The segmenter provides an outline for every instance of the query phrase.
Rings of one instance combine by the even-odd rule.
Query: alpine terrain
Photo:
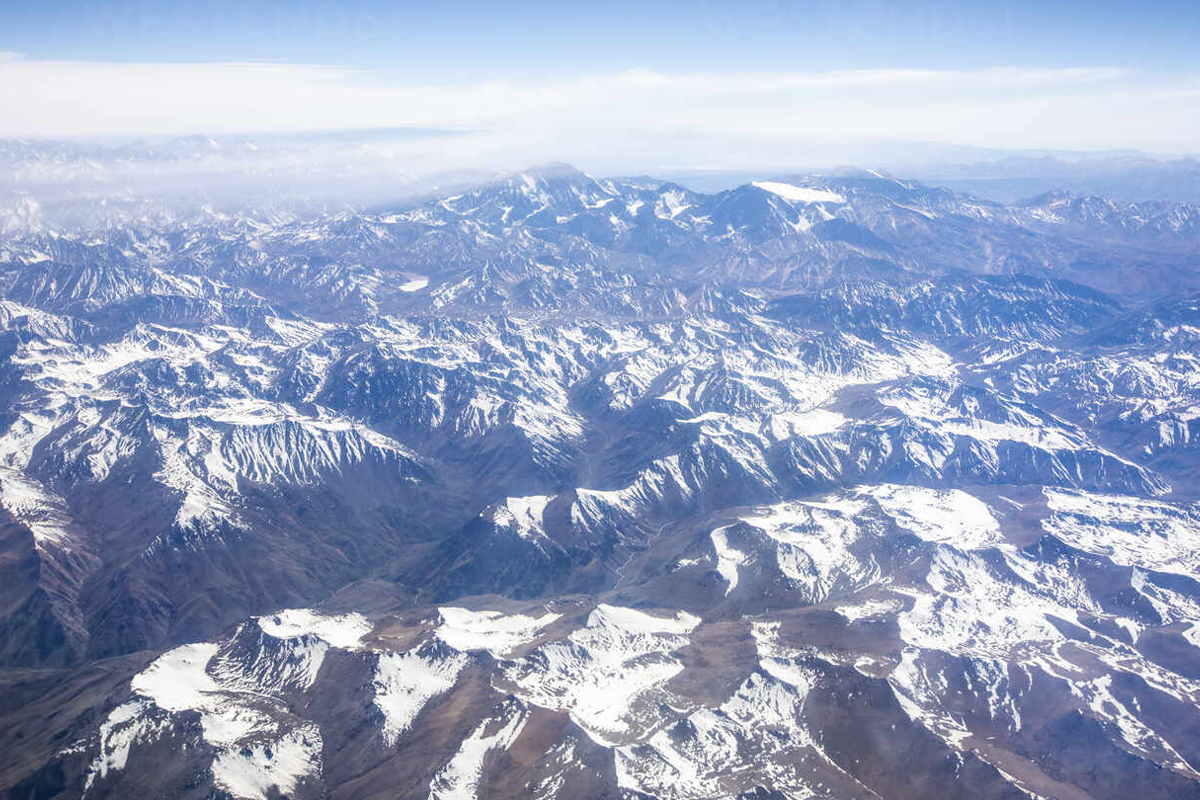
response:
[[[1005,205],[869,170],[774,176],[708,195],[650,177],[599,179],[562,164],[406,192],[407,200],[344,205],[265,190],[241,201],[125,187],[125,167],[171,175],[228,154],[229,144],[185,138],[155,149],[5,141],[0,150],[0,640],[0,795],[9,800],[156,798],[190,800],[451,800],[521,798],[928,800],[932,798],[1200,799],[1200,206],[1184,202],[1126,202],[1056,191]]]

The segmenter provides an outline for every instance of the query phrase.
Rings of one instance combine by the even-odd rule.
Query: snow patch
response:
[[[728,543],[726,532],[727,528],[717,528],[710,535],[717,559],[716,569],[727,584],[724,596],[729,596],[738,584],[738,567],[747,562],[747,557],[745,553],[731,547]]]
[[[360,646],[363,638],[372,631],[372,625],[365,617],[356,613],[340,615],[324,615],[309,609],[286,609],[271,615],[256,618],[256,622],[263,631],[276,638],[287,639],[309,634],[317,636],[335,647],[353,649]]]
[[[863,619],[871,619],[878,618],[897,611],[901,608],[901,603],[896,600],[873,600],[854,605],[838,606],[834,608],[835,612],[842,616],[849,622],[853,623]]]
[[[610,744],[629,735],[642,715],[639,705],[651,695],[666,696],[660,686],[683,669],[683,665],[669,654],[688,644],[688,635],[700,622],[699,618],[681,611],[673,617],[662,617],[633,609],[601,604],[591,612],[585,626],[571,633],[567,640],[544,645],[506,669],[505,676],[519,688],[519,694],[530,702],[544,707],[569,709],[573,719],[599,743]]]
[[[270,743],[258,743],[234,750],[224,750],[213,761],[212,770],[216,784],[236,797],[251,800],[266,800],[270,797],[291,796],[303,778],[319,776],[321,769],[321,739],[318,727],[308,723],[299,730],[291,731]]]
[[[384,716],[384,740],[393,747],[409,729],[420,712],[431,699],[450,690],[469,661],[465,654],[439,647],[426,645],[418,650],[406,653],[385,653],[379,655],[373,682],[375,693],[374,704]]]
[[[410,274],[406,276],[408,279],[398,287],[401,292],[411,293],[419,291],[429,285],[430,280],[427,276]]]
[[[510,746],[520,733],[528,716],[523,710],[514,709],[508,719],[493,720],[489,719],[481,722],[460,745],[459,749],[449,762],[435,775],[430,784],[429,800],[475,800],[481,796],[479,792],[485,758],[489,752]],[[498,721],[502,724],[491,734],[484,733],[490,727],[495,727]]]
[[[1133,497],[1051,489],[1043,489],[1051,514],[1042,524],[1046,531],[1073,547],[1108,558],[1117,564],[1195,577],[1200,572],[1200,509]]]
[[[946,543],[963,550],[981,549],[1001,542],[999,525],[985,503],[961,490],[937,490],[920,487],[889,484],[857,488],[857,493],[873,497],[880,505],[885,514],[893,518],[898,525],[927,541]]]
[[[808,188],[780,182],[768,181],[759,181],[751,183],[755,187],[784,198],[790,201],[806,203],[821,203],[825,202],[841,204],[847,203],[845,197],[837,193],[827,190]]]
[[[149,699],[160,709],[173,712],[192,710],[199,711],[204,740],[219,750],[212,769],[217,785],[236,797],[251,800],[267,800],[271,787],[277,787],[280,792],[291,793],[301,780],[320,775],[322,744],[319,728],[309,722],[289,730],[282,727],[279,715],[285,713],[282,707],[269,714],[263,707],[264,702],[271,703],[273,698],[260,687],[222,686],[206,669],[220,647],[214,643],[200,643],[178,647],[162,655],[130,682],[133,692]],[[124,706],[113,712],[119,721],[130,713]]]
[[[435,635],[449,646],[464,652],[485,650],[500,659],[518,647],[533,640],[547,627],[562,616],[553,612],[537,617],[517,614],[506,615],[496,611],[476,611],[454,607],[442,607],[438,609],[443,621],[436,630]]]
[[[823,409],[813,409],[805,412],[783,412],[772,415],[770,421],[770,431],[773,438],[783,440],[794,437],[818,436],[834,432],[842,428],[847,422],[846,418],[841,414]]]
[[[544,537],[543,522],[545,509],[554,496],[527,496],[525,497],[510,497],[485,512],[496,525],[513,528],[521,538],[533,540]]]

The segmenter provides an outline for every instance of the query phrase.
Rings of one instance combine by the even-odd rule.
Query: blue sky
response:
[[[49,0],[41,3],[0,3],[0,48],[33,58],[108,61],[278,61],[339,64],[376,69],[408,77],[465,80],[489,71],[520,77],[549,70],[581,73],[639,67],[658,70],[809,70],[906,67],[973,68],[1004,65],[1085,66],[1118,64],[1167,71],[1194,70],[1200,62],[1194,40],[1200,29],[1200,3],[1190,2],[976,2],[889,2],[879,0],[624,2],[481,2],[474,0],[410,3],[360,0],[338,3],[303,0],[220,0],[216,2],[117,2],[113,0]]]
[[[337,4],[295,0],[196,2],[51,1],[0,5],[0,102],[10,112],[0,119],[0,135],[124,135],[418,125],[488,131],[511,140],[569,142],[580,151],[629,146],[684,153],[689,163],[740,157],[791,141],[922,140],[995,147],[1092,149],[1126,147],[1173,153],[1194,150],[1200,102],[1200,62],[1194,40],[1200,28],[1200,2],[1055,2],[885,2],[881,0],[726,2],[485,3],[472,0],[414,3],[361,0]]]

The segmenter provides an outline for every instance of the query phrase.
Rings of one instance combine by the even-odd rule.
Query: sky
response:
[[[1200,2],[923,2],[872,0],[634,2],[421,2],[274,0],[195,2],[46,0],[0,4],[0,136],[38,138],[216,134],[424,126],[470,133],[458,142],[475,159],[536,157],[626,166],[735,167],[797,159],[796,151],[833,152],[839,143],[928,142],[989,148],[1093,150],[1129,148],[1164,154],[1193,153],[1200,129]]]

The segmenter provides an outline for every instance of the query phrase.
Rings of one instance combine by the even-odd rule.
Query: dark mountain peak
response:
[[[822,171],[822,175],[829,178],[841,179],[880,180],[897,180],[894,176],[885,170],[878,168],[867,168],[849,165],[844,165]]]
[[[1019,202],[1016,205],[1020,207],[1044,207],[1063,204],[1073,199],[1074,195],[1070,192],[1064,189],[1053,189]]]
[[[549,181],[556,180],[576,181],[581,180],[591,180],[590,176],[566,162],[551,162],[544,164],[536,165],[520,170],[516,175],[524,175]]]

